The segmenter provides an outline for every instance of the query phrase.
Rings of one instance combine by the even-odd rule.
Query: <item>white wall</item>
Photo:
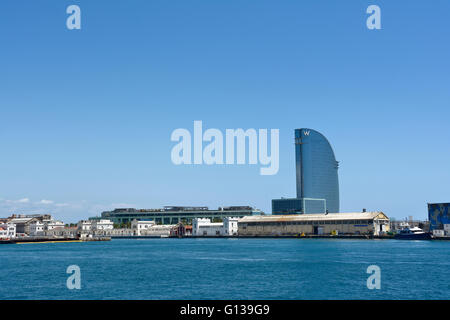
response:
[[[2,239],[8,238],[8,239],[17,237],[16,236],[16,226],[17,225],[8,223],[9,224],[0,224],[1,227],[5,229],[6,230],[0,230],[0,238],[4,238]]]
[[[141,235],[151,228],[155,225],[154,221],[143,221],[133,220],[131,223],[131,227],[137,235]]]
[[[35,236],[42,235],[44,230],[44,224],[38,221],[29,225],[29,235],[31,236]]]
[[[222,235],[229,236],[237,235],[238,233],[238,222],[239,218],[232,217],[228,217],[223,219],[223,226]]]
[[[193,226],[192,233],[193,236],[226,236],[237,235],[238,231],[238,218],[227,217],[224,218],[222,223],[212,223],[210,219],[206,218],[199,218],[193,219],[192,228]]]

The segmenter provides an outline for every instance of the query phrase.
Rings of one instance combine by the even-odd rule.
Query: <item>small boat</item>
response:
[[[431,234],[429,233],[424,232],[421,228],[415,227],[411,228],[409,227],[405,227],[397,233],[394,237],[395,239],[406,240],[430,240],[431,238]]]

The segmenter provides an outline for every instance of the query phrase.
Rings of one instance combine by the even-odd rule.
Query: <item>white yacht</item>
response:
[[[399,231],[395,236],[396,239],[415,240],[427,240],[431,239],[431,235],[428,233],[424,232],[421,228],[415,227],[409,228],[411,227],[407,226],[406,227]]]

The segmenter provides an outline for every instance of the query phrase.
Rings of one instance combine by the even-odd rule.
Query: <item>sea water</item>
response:
[[[0,245],[0,299],[450,299],[450,241],[354,240],[332,239],[200,239],[167,239],[116,239],[106,242],[57,243]],[[69,289],[66,284],[71,274],[66,274],[67,268],[73,264],[80,268],[81,289]],[[368,267],[374,265],[380,268],[380,289],[368,289],[367,280],[371,275],[367,273]]]

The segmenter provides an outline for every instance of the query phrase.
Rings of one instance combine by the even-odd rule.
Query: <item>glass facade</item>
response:
[[[304,213],[326,213],[327,207],[326,200],[324,199],[320,199],[302,198],[303,201]]]
[[[282,198],[284,199],[276,199],[272,200],[272,214],[291,214],[314,213],[325,213],[327,209],[326,203],[326,199],[296,198],[288,199]]]
[[[239,207],[228,207],[220,208],[217,210],[210,210],[206,207],[167,207],[163,209],[143,209],[125,208],[102,212],[101,217],[103,219],[108,219],[118,224],[124,223],[128,223],[135,219],[140,220],[153,221],[157,224],[174,224],[181,222],[188,224],[191,224],[193,219],[198,218],[208,218],[212,220],[217,219],[222,219],[228,217],[242,217],[250,215],[259,215],[263,213],[259,210],[248,206]],[[99,219],[99,217],[93,217],[92,219]]]
[[[295,130],[295,149],[297,198],[291,199],[276,199],[272,200],[272,214],[319,213],[339,213],[339,207],[338,161],[336,161],[333,149],[327,139],[320,133],[314,130],[304,128]]]
[[[327,139],[320,133],[311,129],[295,129],[295,136],[296,171],[297,191],[297,198],[308,198],[325,199],[328,212],[333,213],[339,212],[339,193],[338,170],[338,163],[336,160],[333,149]]]
[[[302,201],[303,200],[294,198],[295,199],[276,199],[272,200],[272,212],[278,214],[298,214],[302,213]]]

